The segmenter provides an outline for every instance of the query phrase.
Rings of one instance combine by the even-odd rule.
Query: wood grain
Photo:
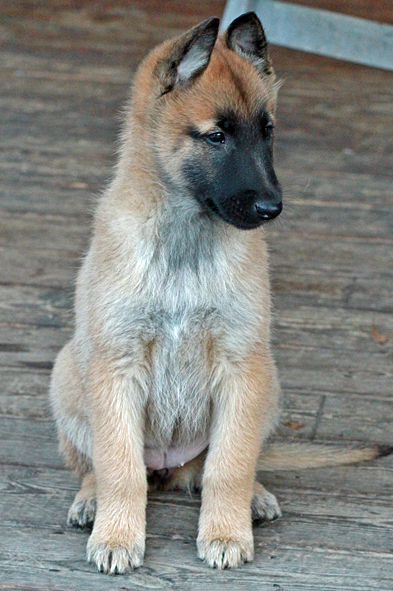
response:
[[[145,566],[128,577],[107,578],[84,562],[87,533],[65,529],[66,513],[78,485],[61,460],[47,397],[51,367],[58,351],[73,332],[72,302],[76,272],[89,241],[92,210],[115,162],[121,110],[129,95],[129,85],[138,62],[155,44],[214,14],[222,14],[224,0],[113,1],[47,0],[32,3],[14,2],[1,6],[0,123],[0,567],[0,589],[24,591],[139,589],[298,591],[390,591],[393,586],[392,502],[393,462],[392,456],[362,465],[331,469],[259,474],[261,481],[278,496],[283,510],[282,521],[255,529],[256,561],[237,571],[217,572],[208,570],[196,559],[195,542],[200,497],[177,493],[151,495],[148,508],[148,547]],[[393,263],[393,233],[391,167],[393,132],[391,74],[273,46],[272,53],[279,78],[285,80],[280,93],[275,163],[285,192],[284,213],[268,228],[274,295],[274,347],[283,387],[282,420],[274,439],[349,444],[392,443]],[[391,23],[389,3],[318,1],[301,0],[307,4],[369,17]]]

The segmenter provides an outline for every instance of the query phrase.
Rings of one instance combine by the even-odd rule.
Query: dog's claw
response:
[[[87,547],[87,559],[89,563],[94,563],[99,571],[111,575],[127,573],[139,567],[143,564],[144,548],[137,544],[132,544],[128,546],[118,545],[112,545],[104,543],[95,543],[90,537]]]
[[[226,541],[218,539],[208,542],[201,540],[198,541],[198,557],[207,563],[212,568],[216,568],[220,570],[228,568],[235,568],[241,566],[243,563],[252,561],[254,552],[252,542],[248,544],[241,544],[234,540],[228,540]]]

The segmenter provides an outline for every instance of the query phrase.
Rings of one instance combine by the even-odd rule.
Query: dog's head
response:
[[[216,216],[240,229],[253,229],[280,214],[282,207],[282,192],[273,167],[273,149],[277,87],[269,56],[265,35],[261,24],[255,13],[247,13],[234,20],[226,32],[217,38],[219,21],[216,17],[205,21],[176,39],[165,43],[150,54],[141,67],[134,84],[134,113],[153,152],[160,179],[170,191],[191,195],[198,204],[201,211]]]

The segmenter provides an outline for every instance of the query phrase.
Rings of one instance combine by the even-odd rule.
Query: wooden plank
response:
[[[48,391],[50,375],[50,369],[34,370],[30,368],[23,371],[20,369],[11,369],[0,367],[0,379],[2,386],[0,393],[0,415],[5,415],[28,418],[46,418],[49,414],[49,404]]]
[[[377,497],[361,494],[361,490],[343,491],[325,491],[325,469],[310,470],[314,480],[313,490],[292,488],[293,473],[288,479],[288,473],[284,473],[280,485],[274,487],[274,492],[279,496],[284,513],[284,519],[277,533],[283,533],[287,530],[289,537],[284,544],[300,547],[305,545],[308,537],[301,519],[318,522],[329,516],[349,529],[364,523],[380,528],[380,535],[389,535],[393,526],[389,517],[393,495],[387,491]],[[4,483],[0,497],[1,523],[8,526],[28,526],[53,528],[64,527],[69,506],[79,488],[79,480],[68,471],[7,465],[0,468],[1,479]],[[200,506],[200,494],[189,495],[179,492],[149,493],[148,519],[150,535],[158,536],[165,533],[169,526],[176,536],[185,538],[194,534]],[[360,539],[354,543],[348,539],[329,537],[329,545],[342,550],[373,551],[369,546],[370,538]],[[336,469],[335,483],[339,488],[345,480],[345,468]],[[363,467],[383,471],[377,460],[363,465]],[[260,539],[266,536],[266,528],[256,529],[256,533]],[[393,471],[388,469],[386,477],[391,487],[393,476]],[[291,530],[298,526],[298,538],[292,537]],[[260,479],[265,482],[266,480],[261,472]]]
[[[274,576],[287,560],[289,553],[298,557],[307,553],[311,543],[315,544],[314,537],[324,533],[325,549],[319,549],[319,556],[323,558],[322,565],[332,574],[329,558],[334,547],[336,557],[345,555],[348,561],[364,556],[371,562],[390,558],[389,553],[375,552],[375,543],[380,548],[386,548],[385,535],[388,546],[391,533],[390,512],[393,469],[384,472],[390,495],[382,499],[380,493],[378,501],[369,494],[380,490],[375,488],[375,477],[367,478],[371,469],[375,475],[377,468],[375,464],[361,467],[335,469],[333,476],[334,487],[344,486],[344,491],[333,490],[333,494],[326,494],[325,484],[332,486],[332,477],[325,477],[327,470],[307,471],[313,477],[315,489],[324,488],[321,493],[306,490],[298,491],[291,488],[293,475],[281,473],[281,486],[276,490],[284,510],[284,516],[281,521],[266,528],[256,528],[256,562],[238,571],[231,571],[233,585],[244,579],[245,586],[251,573],[255,576],[269,556],[266,576]],[[63,529],[66,513],[77,487],[69,472],[4,466],[2,470],[2,479],[5,485],[0,496],[0,512],[3,516],[2,533],[10,553],[14,543],[18,544],[17,561],[23,565],[22,573],[29,566],[51,562],[53,567],[66,575],[72,562],[77,571],[95,572],[83,562],[86,533]],[[199,509],[198,495],[191,497],[177,493],[151,494],[148,511],[148,552],[145,567],[152,569],[164,545],[181,542],[186,551],[181,562],[177,562],[177,553],[169,560],[172,574],[178,573],[185,559],[185,564],[193,564],[192,571],[199,566],[209,579],[209,571],[196,561],[194,542]],[[359,490],[348,489],[347,470],[359,477],[359,470],[364,470],[360,482],[369,487],[366,498],[359,495]],[[386,563],[383,572],[387,581],[393,575],[392,564]],[[364,534],[357,534],[357,529],[368,524]],[[45,579],[48,571],[47,566],[37,580]],[[9,571],[10,564],[7,559],[1,563]],[[285,568],[282,574],[295,574]],[[296,568],[299,563],[295,559],[292,566]],[[290,487],[285,489],[285,478]],[[274,555],[274,565],[269,562]],[[56,548],[52,555],[53,543]],[[31,555],[33,543],[35,550]],[[381,585],[384,579],[378,579]]]
[[[127,97],[129,84],[138,61],[154,44],[223,9],[223,0],[180,4],[176,1],[137,0],[128,6],[117,0],[109,6],[102,0],[82,8],[73,1],[45,0],[31,12],[15,2],[5,8],[1,34],[2,52],[0,114],[0,151],[2,220],[0,226],[0,331],[0,463],[0,512],[1,518],[0,589],[34,590],[127,589],[221,589],[315,591],[391,590],[392,580],[390,505],[393,479],[393,457],[386,457],[372,463],[335,469],[260,474],[261,481],[279,497],[285,514],[281,522],[256,530],[256,561],[235,572],[211,572],[196,559],[195,543],[200,497],[177,494],[151,496],[148,512],[148,547],[146,567],[130,576],[111,578],[100,575],[84,562],[87,534],[64,529],[66,514],[77,485],[58,454],[55,428],[49,413],[47,390],[52,364],[58,350],[71,335],[73,287],[78,266],[91,234],[91,208],[111,170],[119,121],[116,113]],[[276,307],[275,351],[284,388],[282,423],[274,439],[352,443],[381,440],[391,444],[391,332],[393,248],[389,212],[391,197],[388,148],[393,129],[389,114],[391,103],[388,73],[271,47],[278,76],[286,78],[279,100],[276,165],[286,193],[284,214],[268,229]],[[373,338],[371,329],[388,337],[384,345]]]
[[[390,498],[392,494],[393,462],[392,456],[387,456],[374,461],[361,464],[315,470],[271,472],[267,473],[260,472],[257,477],[270,490],[277,493],[282,503],[287,490],[292,492],[290,493],[301,497],[304,491],[312,491],[321,495],[337,495],[348,499],[355,497],[362,503],[361,498],[366,497],[377,499]]]
[[[108,166],[103,164],[101,155],[98,151],[97,169],[91,174],[82,173],[86,181],[75,180],[75,171],[71,171],[68,175],[59,170],[57,176],[40,175],[34,170],[30,172],[28,177],[22,176],[16,162],[13,167],[4,168],[0,184],[2,192],[2,208],[11,211],[38,211],[48,213],[67,215],[86,215],[92,210],[97,195],[102,189],[108,177],[113,157],[112,153],[108,154]],[[389,178],[376,178],[370,175],[340,175],[308,177],[302,183],[299,179],[299,173],[285,169],[278,171],[279,177],[285,192],[285,207],[282,219],[287,220],[284,226],[286,233],[294,218],[301,217],[304,207],[316,206],[325,209],[325,217],[330,218],[330,207],[335,206],[349,210],[360,208],[376,211],[378,207],[385,208],[391,197],[391,183]],[[109,153],[114,148],[109,136],[105,142]],[[71,141],[68,150],[74,153],[75,143]],[[20,160],[26,159],[27,154],[21,152]],[[92,153],[93,145],[88,144],[87,149]],[[301,201],[303,208],[298,210],[298,205]],[[346,211],[345,215],[350,216],[350,212]],[[58,147],[65,147],[62,143]]]
[[[380,206],[374,209],[358,208],[351,206],[332,204],[327,212],[325,204],[321,207],[315,202],[312,207],[306,202],[299,200],[296,205],[289,202],[289,208],[288,215],[280,220],[280,224],[291,226],[292,231],[306,232],[308,227],[309,232],[322,235],[353,237],[359,240],[363,238],[389,241],[392,237],[393,221],[393,216],[387,202],[385,207]]]
[[[26,247],[44,250],[44,247],[75,251],[85,247],[91,231],[91,224],[89,218],[75,218],[70,225],[70,216],[53,215],[49,214],[44,215],[32,212],[22,213],[10,212],[2,210],[0,224],[0,246],[20,248]],[[387,227],[386,231],[381,223],[379,227],[382,235],[378,235],[378,227],[370,229],[359,235],[355,235],[355,225],[352,229],[348,223],[348,230],[340,234],[332,224],[318,218],[310,221],[309,230],[306,230],[307,219],[299,220],[291,232],[293,244],[295,240],[299,246],[298,257],[303,257],[310,240],[332,242],[332,252],[334,256],[336,249],[346,250],[351,249],[351,242],[360,262],[362,254],[361,249],[365,248],[367,254],[367,244],[375,245],[381,254],[379,265],[382,270],[384,262],[386,270],[386,260],[381,260],[386,256],[391,259],[391,248],[393,241]],[[282,237],[284,233],[273,226],[269,231],[269,242],[276,248],[283,248]],[[326,258],[332,259],[326,256],[325,252],[324,259],[328,265]],[[339,265],[345,261],[345,256]]]
[[[359,397],[346,393],[345,396],[339,395],[326,397],[322,416],[316,430],[316,434],[319,439],[326,437],[330,439],[345,439],[349,437],[356,440],[382,443],[393,446],[393,401],[391,395],[383,399],[379,400],[374,397],[369,399],[363,395],[359,404]]]
[[[73,296],[73,285],[66,290],[62,289],[44,288],[26,286],[4,285],[0,285],[0,323],[20,324],[38,326],[69,326],[73,324],[74,315],[72,310]]]
[[[64,468],[64,464],[57,451],[57,440],[55,427],[52,419],[28,417],[0,416],[0,463],[33,466],[44,466],[58,468]],[[370,430],[362,429],[360,439],[356,439],[363,419],[354,413],[349,417],[341,419],[341,425],[346,423],[346,427],[341,434],[338,428],[334,426],[333,417],[327,416],[331,423],[331,433],[327,428],[327,421],[320,430],[317,441],[329,443],[336,440],[349,443],[376,443],[375,432],[380,436],[378,443],[392,444],[391,429],[386,428],[385,433],[375,420],[379,412],[386,412],[387,407],[389,411],[389,402],[381,401],[376,401],[372,417],[375,422],[369,421]],[[306,421],[306,433],[298,433],[297,429],[291,432],[289,427],[285,429],[279,428],[275,440],[280,441],[294,439],[307,441],[310,430],[314,427],[317,412],[312,410],[312,404],[310,411],[299,410],[295,420]],[[293,413],[288,411],[284,419],[293,420]],[[350,428],[352,424],[358,427],[358,432],[352,432]],[[335,422],[339,417],[339,411],[336,411]],[[310,417],[310,426],[307,425],[307,416]]]
[[[340,354],[338,350],[325,348],[321,346],[304,346],[297,343],[279,343],[274,347],[283,386],[292,389],[307,390],[372,394],[378,393],[388,396],[391,392],[391,368],[387,351],[380,346],[376,347],[374,351],[353,351],[346,355]],[[3,326],[2,331],[3,342],[0,352],[0,362],[8,367],[50,367],[58,351],[70,337],[73,331],[67,327],[11,327]]]
[[[22,180],[29,182],[29,175],[33,183],[50,178],[53,184],[58,182],[63,185],[81,183],[85,184],[92,183],[97,187],[102,185],[104,179],[108,177],[112,160],[107,157],[89,153],[87,141],[82,155],[73,153],[70,149],[69,154],[51,155],[51,165],[47,165],[49,155],[46,150],[39,151],[33,148],[20,150],[16,149],[10,149],[7,154],[8,160],[3,157],[0,169],[2,174],[9,183],[15,181],[20,184]],[[114,140],[107,143],[113,148]],[[51,147],[48,141],[48,151]],[[102,175],[104,170],[106,174]]]
[[[55,357],[60,349],[70,338],[72,334],[72,329],[68,327],[52,327],[48,326],[42,327],[32,326],[2,325],[1,332],[2,341],[0,349],[0,364],[6,367],[10,367],[26,369],[50,369]]]
[[[0,245],[9,248],[17,244],[19,249],[24,248],[55,249],[64,250],[81,251],[86,245],[89,235],[89,225],[86,220],[77,220],[71,224],[69,217],[50,215],[45,215],[32,213],[22,214],[10,213],[3,211],[0,218]]]
[[[80,5],[73,2],[64,4],[54,0],[44,0],[40,5],[39,13],[33,14],[25,11],[23,5],[4,6],[4,19],[7,25],[3,43],[8,48],[23,48],[31,52],[35,49],[61,52],[65,50],[75,52],[75,38],[78,38],[78,56],[94,55],[117,62],[129,63],[130,59],[137,61],[146,53],[146,49],[178,34],[202,20],[215,14],[220,15],[224,7],[224,0],[205,0],[201,2],[183,3],[179,9],[178,0],[167,0],[164,7],[159,0],[137,0],[131,4],[126,4],[121,0],[112,1],[110,7],[102,0],[98,0],[92,5],[87,4],[80,11]]]
[[[372,354],[361,352],[353,352],[349,355],[340,354],[339,350],[335,351],[319,348],[317,349],[292,345],[290,346],[276,346],[275,354],[283,387],[300,392],[304,390],[317,392],[326,391],[339,394],[354,393],[374,396],[378,394],[387,397],[391,395],[391,381],[392,377],[391,366],[383,352]]]
[[[373,589],[380,591],[390,591],[393,574],[391,556],[380,551],[362,553],[350,552],[334,553],[321,549],[314,550],[281,546],[274,535],[267,536],[263,546],[257,545],[254,562],[240,569],[219,572],[210,570],[197,559],[194,538],[177,539],[170,536],[148,537],[145,566],[128,576],[106,577],[95,572],[93,566],[85,564],[84,559],[87,537],[86,533],[31,528],[20,530],[13,528],[1,527],[2,539],[7,539],[7,551],[0,554],[2,566],[6,573],[3,581],[13,589],[36,589],[49,590],[80,589],[82,584],[84,589],[125,589],[134,588],[183,589],[198,590],[202,587],[214,591],[226,588],[241,590],[264,591],[289,587],[293,591],[369,591]]]
[[[373,353],[382,353],[387,357],[393,353],[393,318],[388,314],[382,314],[375,311],[364,311],[360,312],[348,309],[325,307],[321,305],[319,307],[303,305],[281,308],[275,319],[276,342],[281,346],[295,345],[318,349],[318,348],[338,350],[343,354],[358,350]]]
[[[70,290],[74,284],[75,278],[82,254],[81,244],[87,241],[87,237],[79,242],[79,249],[72,248],[68,243],[66,249],[25,248],[9,248],[8,245],[0,247],[0,259],[1,281],[4,285],[24,285],[36,286],[40,288],[44,286],[54,289],[59,289]]]
[[[327,495],[323,492],[295,491],[281,489],[273,491],[279,496],[283,512],[283,518],[280,523],[254,528],[256,547],[268,546],[273,550],[272,537],[276,546],[307,549],[311,544],[318,545],[318,529],[324,532],[325,548],[342,552],[374,552],[376,542],[379,548],[389,548],[392,526],[389,522],[392,497],[377,501],[358,496]],[[60,488],[55,479],[44,486],[39,484],[31,486],[26,480],[17,476],[9,485],[10,492],[1,493],[0,502],[2,513],[5,517],[0,526],[19,529],[44,528],[50,533],[60,528],[64,530],[68,509],[77,490],[68,483],[64,483],[65,490]],[[148,537],[190,540],[196,535],[200,503],[199,494],[192,499],[180,493],[149,496],[147,513]],[[361,528],[365,530],[365,535],[358,535]]]
[[[43,419],[24,419],[12,417],[0,417],[0,463],[9,464],[25,465],[33,467],[42,466],[59,469],[64,469],[64,463],[59,454],[55,427],[53,420]]]
[[[52,178],[29,175],[28,183],[16,170],[11,174],[4,174],[0,184],[0,188],[2,192],[1,206],[5,211],[23,213],[32,212],[57,215],[87,217],[95,204],[98,192],[102,187],[102,183],[95,183],[90,177],[87,182],[79,180],[74,180],[70,177],[62,179],[58,177]]]
[[[356,240],[374,240],[378,243],[392,244],[393,215],[386,199],[386,205],[373,208],[354,208],[350,205],[332,203],[327,211],[326,205],[319,206],[314,203],[312,209],[308,203],[299,201],[294,208],[289,200],[288,210],[279,221],[281,235],[289,231],[293,233],[316,234],[325,238],[333,236],[338,238],[345,237],[352,237]],[[65,158],[61,157],[57,160],[55,156],[52,157],[53,167],[50,172],[50,176],[54,177],[54,182],[68,183],[77,187],[81,184],[87,186],[86,180],[92,176],[91,182],[97,182],[97,174],[100,181],[105,181],[102,172],[102,163],[98,157],[94,162],[95,176],[90,174],[88,167],[84,166],[83,158],[79,159],[77,155],[65,157],[68,164],[64,164]],[[29,174],[30,168],[35,170],[34,174],[33,183],[39,182],[37,175],[44,175],[47,168],[47,154],[40,154],[44,168],[40,168],[37,154],[35,151],[34,159],[25,163],[25,174]],[[33,213],[19,213],[19,217],[16,213],[11,222],[11,227],[18,221],[28,224],[29,220],[35,220]],[[86,203],[85,215],[80,221],[87,220],[93,204]],[[6,208],[1,216],[6,220],[10,220],[10,215]],[[57,176],[57,170],[62,170],[58,180]],[[53,222],[61,217],[53,215]],[[54,197],[55,201],[61,198],[61,194]],[[67,166],[71,172],[67,179]],[[273,227],[279,232],[277,222]],[[44,216],[50,220],[50,214]],[[109,173],[109,166],[107,166],[107,176]],[[69,211],[64,213],[72,215]],[[21,180],[19,175],[19,185]]]
[[[285,241],[280,238],[281,234],[269,240],[272,253],[271,260],[274,303],[277,315],[281,314],[283,310],[305,305],[309,306],[340,307],[389,313],[393,311],[392,274],[388,272],[392,250],[383,245],[363,244],[361,249],[355,244],[338,241],[329,247],[329,257],[326,256],[325,243],[315,238],[294,238],[285,233]],[[1,283],[6,286],[32,286],[66,290],[68,294],[72,292],[83,248],[70,250],[73,244],[66,244],[66,249],[16,248],[0,247],[0,257]],[[80,243],[88,242],[89,229],[86,229],[86,236]]]
[[[380,207],[386,207],[391,198],[392,192],[391,183],[389,177],[363,173],[354,174],[347,171],[345,173],[333,171],[329,172],[316,170],[313,174],[307,175],[290,167],[281,167],[277,165],[278,175],[284,189],[284,199],[289,208],[296,210],[297,205],[301,202],[311,207],[315,205],[320,208],[324,206],[326,213],[329,217],[329,208],[333,206],[355,209],[362,208],[368,210]],[[292,130],[287,130],[285,125],[278,123],[278,129],[279,141],[284,144],[286,140],[286,135],[292,135]]]
[[[387,507],[392,496],[393,474],[393,456],[387,456],[370,462],[349,466],[312,470],[259,473],[259,479],[265,483],[268,488],[279,495],[284,503],[284,495],[299,507],[308,506],[307,499],[301,500],[301,492],[313,496],[320,494],[322,503],[333,503],[335,497],[349,506],[361,505],[364,500],[366,508],[381,501],[381,507]],[[49,512],[45,513],[47,521],[36,522],[37,512],[33,516],[34,506],[21,507],[8,515],[2,513],[4,520],[6,516],[10,525],[11,520],[18,519],[22,522],[25,518],[19,511],[29,512],[33,519],[29,525],[43,525],[56,527],[65,521],[57,521],[62,506],[72,502],[73,497],[79,488],[79,480],[67,470],[60,470],[49,467],[2,465],[0,471],[2,482],[2,495],[15,495],[15,500],[0,497],[0,503],[19,503],[23,506],[23,499],[31,495],[37,498]],[[171,506],[180,505],[187,507],[199,506],[199,495],[194,494],[190,495],[178,492],[149,494],[152,503]],[[315,506],[299,510],[299,512],[315,512]],[[55,505],[53,514],[49,510],[49,502],[52,498]],[[356,517],[356,510],[351,509],[352,515]],[[360,506],[359,511],[363,510]]]
[[[273,271],[273,294],[275,310],[278,317],[286,310],[304,306],[323,307],[336,307],[340,309],[368,312],[375,311],[382,321],[382,327],[385,323],[380,314],[389,314],[393,312],[393,296],[391,288],[393,280],[393,275],[381,272],[364,272],[360,275],[352,273],[345,273],[331,269],[329,276],[320,269],[304,269],[294,270],[289,267],[281,265],[277,262]]]
[[[0,414],[8,418],[15,417],[19,418],[36,419],[47,418],[51,416],[48,393],[51,362],[37,364],[33,362],[23,370],[16,368],[0,368],[0,378],[2,385],[2,389],[0,393]],[[316,431],[316,423],[324,394],[285,392],[282,403],[283,407],[279,432],[279,436],[288,439],[302,439],[312,436]]]
[[[313,270],[334,275],[338,273],[345,273],[356,281],[357,277],[361,279],[371,271],[380,272],[389,277],[391,273],[390,267],[393,262],[393,256],[389,241],[383,239],[351,236],[316,233],[296,230],[283,231],[272,225],[268,230],[268,240],[272,253],[273,273],[276,265],[286,270],[301,274],[305,270],[309,272]]]

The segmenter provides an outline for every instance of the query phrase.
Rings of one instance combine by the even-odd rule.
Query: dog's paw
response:
[[[212,568],[223,569],[240,567],[243,563],[252,561],[254,552],[252,539],[249,543],[240,543],[234,540],[223,540],[217,539],[209,541],[199,539],[197,543],[198,549],[198,557],[207,563]]]
[[[67,520],[67,525],[70,527],[90,527],[93,525],[96,513],[96,500],[93,496],[92,498],[87,498],[76,500],[74,501],[69,510]]]
[[[277,499],[273,494],[263,489],[263,492],[254,492],[251,505],[252,513],[252,517],[253,521],[273,521],[279,519],[282,515]]]
[[[91,535],[87,547],[87,561],[95,564],[100,572],[113,575],[116,574],[123,574],[131,571],[139,567],[143,564],[144,551],[144,547],[137,543],[126,545],[103,543],[96,543]]]

